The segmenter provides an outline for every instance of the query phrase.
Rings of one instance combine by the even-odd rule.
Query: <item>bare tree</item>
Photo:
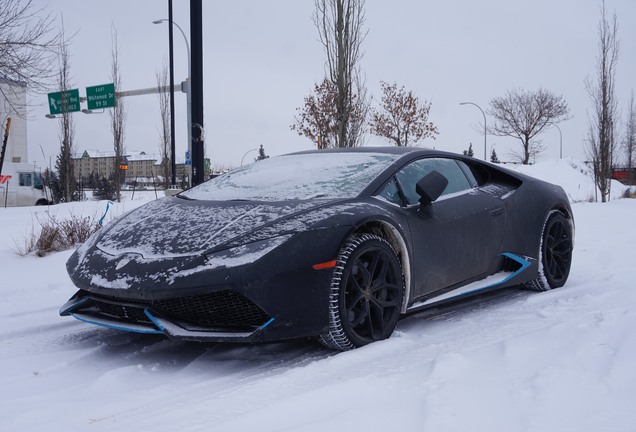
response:
[[[335,88],[335,120],[336,126],[335,147],[352,147],[360,145],[363,135],[368,103],[366,99],[366,90],[362,77],[359,65],[362,56],[361,45],[367,33],[363,28],[365,19],[364,10],[365,0],[315,0],[315,11],[312,19],[318,30],[320,41],[323,46],[326,56],[326,77]]]
[[[124,174],[120,168],[120,166],[124,160],[125,153],[124,142],[124,132],[126,116],[125,104],[121,98],[118,98],[114,108],[110,111],[111,129],[113,136],[113,145],[115,156],[114,178],[116,190],[116,197],[117,201],[121,201],[121,185],[124,179]],[[119,61],[119,48],[116,28],[113,27],[111,37],[112,41],[111,56],[111,78],[114,84],[115,91],[121,91],[121,71]]]
[[[303,108],[297,108],[298,116],[294,117],[295,123],[291,125],[291,129],[295,131],[300,135],[308,138],[315,143],[318,149],[336,147],[337,125],[336,102],[335,104],[336,94],[335,87],[328,79],[324,79],[321,84],[315,84],[313,93],[306,97],[305,96]]]
[[[58,79],[58,58],[62,55],[61,48],[65,43],[62,31],[58,30],[53,17],[49,14],[45,14],[43,10],[34,7],[31,0],[0,0],[0,75],[10,80],[25,83],[28,90],[43,91]],[[11,97],[5,93],[14,87],[0,87],[4,98],[14,104],[18,98]],[[22,112],[17,107],[11,106],[17,112]]]
[[[337,135],[338,127],[336,106],[337,92],[335,85],[325,78],[321,84],[315,84],[313,93],[304,98],[304,106],[295,110],[299,113],[294,118],[294,123],[289,127],[300,135],[309,138],[320,149],[338,147]],[[366,105],[355,103],[358,95],[354,95],[353,111],[350,112],[350,127],[355,125],[358,129],[351,127],[350,132],[356,136],[357,142],[361,140],[363,120],[366,116]]]
[[[412,91],[407,92],[403,86],[398,89],[397,84],[389,84],[381,81],[382,96],[379,109],[371,108],[370,133],[386,138],[398,146],[407,146],[412,145],[425,138],[435,138],[438,133],[437,127],[428,120],[432,103],[426,101],[420,102],[418,97],[414,95]]]
[[[632,91],[628,109],[627,119],[624,139],[623,144],[626,160],[626,166],[628,170],[629,185],[633,186],[634,177],[633,173],[635,152],[636,148],[636,108],[634,98],[634,92]]]
[[[615,77],[619,53],[618,26],[616,14],[609,21],[606,12],[605,3],[603,0],[598,31],[599,40],[598,47],[598,55],[596,63],[596,76],[594,80],[588,78],[585,83],[586,89],[592,101],[593,108],[590,118],[586,151],[593,164],[595,182],[600,192],[602,203],[607,201],[611,191],[611,180],[612,168],[616,154],[618,105],[615,93]]]
[[[170,93],[163,91],[168,84],[168,68],[164,61],[162,69],[156,73],[156,77],[158,90],[159,106],[161,118],[161,128],[159,132],[160,138],[160,148],[161,166],[160,171],[163,178],[165,188],[169,188],[171,181],[171,143],[170,136],[171,132],[170,125]]]
[[[493,135],[513,137],[520,141],[522,148],[521,152],[516,155],[521,163],[528,164],[532,157],[544,150],[543,145],[535,138],[551,123],[557,123],[568,119],[569,109],[564,97],[556,95],[547,90],[541,88],[535,92],[518,89],[507,92],[505,96],[491,99],[489,114],[495,118],[494,125],[488,129]]]
[[[61,106],[59,138],[60,138],[60,152],[57,157],[56,164],[56,169],[58,173],[59,185],[57,189],[59,196],[55,197],[63,202],[70,202],[79,198],[76,191],[77,187],[72,162],[72,156],[74,152],[74,143],[75,127],[73,119],[73,113],[69,111],[67,105],[68,99],[62,98],[60,102]],[[65,41],[62,29],[62,36],[59,49],[60,49],[59,66],[57,83],[61,92],[67,91],[72,88],[70,72],[70,55],[68,51],[68,47]]]

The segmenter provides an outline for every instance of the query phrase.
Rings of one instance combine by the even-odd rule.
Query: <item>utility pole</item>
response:
[[[204,166],[204,153],[203,86],[203,52],[202,29],[202,0],[190,0],[190,28],[192,79],[191,84],[192,116],[192,153],[191,157],[192,165],[192,186],[202,183],[205,179]]]
[[[169,68],[170,102],[170,127],[171,135],[170,139],[171,145],[171,186],[176,186],[176,165],[175,142],[175,117],[174,94],[174,69],[173,46],[173,4],[172,0],[168,0],[169,40]]]

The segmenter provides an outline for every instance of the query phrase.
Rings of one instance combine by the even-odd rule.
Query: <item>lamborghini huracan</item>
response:
[[[310,151],[269,158],[234,170],[181,193],[150,202],[106,225],[75,251],[66,264],[71,280],[79,289],[61,309],[59,314],[109,328],[200,341],[254,342],[313,337],[335,350],[348,350],[390,337],[401,317],[493,290],[516,286],[542,291],[560,287],[567,282],[572,258],[574,227],[573,213],[562,188],[473,158],[442,151],[402,147],[349,149]]]

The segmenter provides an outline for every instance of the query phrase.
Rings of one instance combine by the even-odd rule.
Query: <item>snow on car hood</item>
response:
[[[102,251],[110,255],[119,255],[125,253],[137,253],[146,258],[159,258],[196,255],[208,250],[222,245],[231,240],[249,233],[277,220],[311,208],[318,204],[314,201],[297,201],[281,203],[229,202],[188,201],[178,198],[170,197],[154,201],[143,206],[114,222],[95,245]]]

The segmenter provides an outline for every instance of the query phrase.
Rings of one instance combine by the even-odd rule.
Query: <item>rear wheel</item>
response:
[[[401,308],[404,292],[404,279],[401,265],[396,253],[387,241],[375,235],[363,234],[350,237],[340,251],[332,278],[329,309],[329,331],[320,337],[320,341],[329,348],[340,350],[348,350],[368,344],[372,342],[388,338],[393,332],[401,314]]]
[[[526,284],[527,287],[535,290],[544,291],[563,286],[567,280],[570,270],[573,247],[572,228],[570,221],[559,211],[554,210],[549,214],[543,229],[541,241],[540,251],[539,274],[538,278]]]

